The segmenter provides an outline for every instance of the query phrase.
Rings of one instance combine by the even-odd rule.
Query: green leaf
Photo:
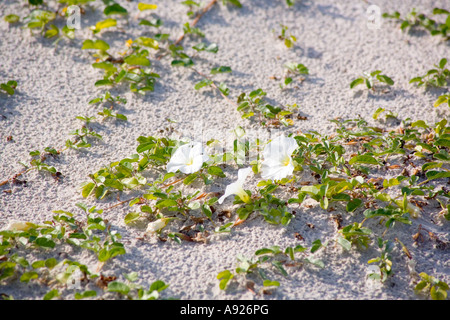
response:
[[[435,8],[434,7],[433,12],[434,15],[439,14],[444,14],[448,15],[449,13],[450,12],[444,9],[439,8]]]
[[[434,107],[437,107],[442,104],[446,102],[450,102],[450,95],[441,95],[441,97],[440,95],[436,101],[435,100]]]
[[[263,285],[265,287],[275,286],[278,287],[280,286],[280,283],[278,281],[264,280]]]
[[[93,85],[97,86],[112,85],[113,83],[113,82],[107,79],[101,79],[103,80],[99,80]]]
[[[317,259],[310,257],[309,258],[305,258],[305,261],[314,265],[315,265],[320,268],[324,268],[325,267],[324,262],[318,259]]]
[[[295,4],[295,0],[286,0],[286,3],[288,6],[289,7],[293,6]]]
[[[450,148],[450,140],[446,139],[439,139],[437,140],[436,140],[434,144],[438,146],[442,146],[445,147]]]
[[[242,5],[239,0],[223,0],[224,3],[227,4],[229,3],[239,8],[242,8]]]
[[[157,202],[156,207],[160,209],[163,208],[171,207],[175,207],[179,204],[174,200],[172,199],[166,199]]]
[[[98,255],[98,259],[100,262],[104,262],[120,254],[125,254],[126,252],[125,250],[122,246],[118,246],[116,242],[116,244],[117,245],[110,249],[106,248],[104,248],[100,250]]]
[[[444,290],[446,291],[450,290],[450,288],[448,284],[442,281],[437,281],[439,282],[435,283],[437,287],[439,287]]]
[[[92,182],[88,183],[86,183],[82,185],[81,190],[82,190],[82,194],[83,198],[87,198],[93,191],[95,187],[95,184]]]
[[[426,124],[426,122],[422,120],[417,120],[419,121],[416,121],[412,123],[411,124],[412,127],[420,127],[426,129],[430,127]]]
[[[0,86],[0,88],[7,92],[9,95],[13,95],[15,92],[15,90],[11,87],[8,85],[4,83],[1,83]]]
[[[52,299],[57,297],[61,295],[60,294],[58,290],[56,289],[54,289],[50,291],[43,297],[43,300],[52,300]]]
[[[350,88],[352,89],[356,86],[360,84],[363,84],[364,83],[364,79],[362,78],[358,78],[354,80],[350,83]]]
[[[347,202],[351,201],[351,198],[348,194],[344,193],[337,193],[339,194],[334,194],[331,198],[332,201],[343,201]]]
[[[20,276],[20,281],[23,282],[28,283],[30,280],[37,279],[39,275],[38,273],[34,271],[29,271],[31,272],[27,272],[23,273],[21,277]]]
[[[428,180],[431,180],[443,178],[449,178],[450,176],[450,172],[448,171],[429,171],[425,173]]]
[[[31,266],[32,266],[32,268],[36,269],[40,268],[45,267],[45,262],[44,260],[41,260],[33,262]]]
[[[145,19],[141,19],[143,20],[140,20],[139,25],[144,25],[153,27],[158,28],[163,25],[163,21],[160,19],[153,19],[149,20]],[[158,36],[159,38],[158,40],[162,41],[162,34],[159,34]],[[154,35],[155,39],[157,36],[157,35]]]
[[[45,260],[45,266],[49,269],[53,269],[58,263],[58,261],[54,258],[50,258]]]
[[[213,81],[206,79],[204,79],[202,80],[196,84],[194,88],[196,89],[194,90],[198,90],[206,86],[212,85]]]
[[[51,240],[44,237],[38,237],[35,241],[36,244],[42,247],[48,248],[52,248],[52,250],[55,246],[56,245],[54,241]]]
[[[164,290],[170,286],[168,285],[166,285],[163,281],[159,280],[158,280],[154,282],[153,282],[150,287],[149,290],[151,292],[155,291],[160,292]]]
[[[338,242],[346,251],[350,251],[351,249],[351,242],[343,237],[338,237],[337,243]]]
[[[194,65],[194,62],[189,58],[184,58],[182,59],[176,59],[171,62],[171,65],[176,67],[181,66],[185,67],[189,67]]]
[[[159,49],[159,45],[157,41],[154,39],[147,37],[139,37],[134,40],[134,43],[136,43],[142,46],[148,47],[157,50]]]
[[[447,298],[447,292],[441,288],[436,286],[433,286],[430,291],[431,298],[434,300],[446,300]]]
[[[294,42],[292,38],[285,38],[284,41],[285,46],[288,48],[292,48],[294,44]]]
[[[426,75],[427,76],[434,74],[438,74],[440,72],[436,69],[432,69],[428,71]]]
[[[228,283],[234,276],[229,270],[226,270],[221,272],[217,275],[217,279],[220,280],[219,287],[221,290],[225,290]]]
[[[91,297],[95,297],[97,296],[97,292],[94,290],[89,290],[82,293],[75,293],[74,298],[77,300],[83,299]]]
[[[108,43],[104,41],[99,39],[97,40],[88,40],[90,39],[83,41],[82,49],[92,49],[105,51],[109,49],[110,47]]]
[[[309,72],[308,68],[304,65],[299,63],[289,62],[284,65],[286,68],[295,73],[302,74],[309,74]]]
[[[377,79],[381,82],[385,83],[389,85],[393,85],[394,83],[394,81],[389,77],[385,75],[377,75]]]
[[[288,274],[286,270],[285,270],[281,261],[272,261],[272,265],[274,265],[280,272],[283,276],[288,277]]]
[[[274,247],[276,248],[262,248],[255,251],[255,255],[257,256],[260,255],[271,254],[275,254],[279,251],[279,247]]]
[[[117,69],[111,62],[105,61],[103,62],[93,63],[92,66],[93,67],[98,69],[102,69],[106,71],[107,72],[111,72],[113,73],[117,71]]]
[[[328,208],[329,202],[327,197],[321,197],[319,203],[320,203],[320,207],[325,210],[329,209]]]
[[[318,240],[313,241],[312,246],[310,250],[311,253],[314,253],[315,252],[323,246],[320,239],[316,239]]]
[[[126,295],[129,293],[130,289],[130,287],[123,283],[116,281],[112,281],[114,282],[110,282],[108,285],[107,291],[112,292],[116,292],[121,294]]]
[[[366,155],[361,155],[355,156],[349,160],[349,164],[351,165],[356,163],[359,164],[370,164],[377,165],[379,164],[377,160],[372,156],[365,154]]]
[[[134,55],[130,55],[124,59],[125,63],[129,64],[130,65],[149,66],[150,66],[150,60],[144,57]]]
[[[427,171],[431,169],[438,168],[442,167],[443,163],[441,162],[427,162],[429,163],[425,163],[422,167],[422,171],[424,172]]]
[[[210,219],[211,219],[212,215],[212,211],[209,205],[205,204],[204,203],[201,207],[203,213]]]
[[[75,33],[74,29],[71,29],[66,25],[61,29],[63,33],[66,37],[70,39],[74,39],[75,37]]]
[[[409,82],[410,83],[418,82],[422,82],[422,77],[414,77],[416,78],[412,78]]]
[[[114,19],[110,18],[102,21],[97,22],[95,26],[90,29],[95,33],[97,33],[104,29],[112,27],[117,25],[117,21]]]
[[[13,80],[9,80],[7,83],[7,85],[14,89],[16,88],[18,84],[17,81]]]
[[[223,173],[223,171],[220,167],[216,166],[212,166],[208,167],[208,173],[212,175],[217,176],[223,178],[227,176]]]
[[[286,85],[290,84],[293,80],[291,77],[286,77],[284,81],[285,86]]]
[[[131,212],[127,214],[124,219],[124,223],[127,224],[128,224],[135,221],[140,218],[140,214],[136,212]]]
[[[140,11],[151,10],[155,10],[157,9],[157,5],[153,4],[139,3],[138,4],[138,8]]]
[[[224,84],[226,83],[221,82],[218,87],[218,88],[222,93],[223,95],[228,96],[229,94],[229,88]]]
[[[401,30],[403,31],[409,26],[410,26],[409,22],[405,20],[405,21],[402,22],[400,26]]]
[[[221,66],[219,67],[218,67],[211,69],[211,74],[225,73],[229,73],[232,72],[231,68],[227,66]]]
[[[21,267],[26,268],[29,266],[29,262],[23,257],[13,256],[15,257],[11,257],[11,261],[12,260],[16,263],[20,265]]]
[[[115,14],[124,15],[128,14],[127,10],[117,3],[115,3],[113,4],[108,6],[104,9],[104,13],[106,16]]]
[[[6,22],[11,23],[16,23],[20,20],[19,16],[18,16],[14,14],[12,14],[5,16],[4,19]]]
[[[248,113],[244,113],[241,117],[243,119],[244,119],[254,116],[254,112],[246,112]]]
[[[180,3],[187,6],[195,6],[199,7],[200,5],[201,4],[192,0],[186,0]]]
[[[187,185],[191,184],[196,179],[198,178],[198,174],[196,173],[192,173],[194,174],[189,174],[183,181],[184,184]]]
[[[192,48],[198,51],[205,51],[213,53],[217,53],[219,49],[218,45],[214,43],[211,44],[207,46],[205,43],[200,43],[195,46]]]

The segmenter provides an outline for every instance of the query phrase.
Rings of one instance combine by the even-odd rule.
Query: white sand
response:
[[[231,66],[233,73],[216,76],[230,86],[232,101],[242,92],[262,88],[275,104],[299,104],[301,115],[309,117],[306,121],[296,121],[294,127],[281,129],[287,132],[314,130],[324,133],[331,133],[335,127],[329,120],[336,117],[353,118],[358,115],[370,121],[375,109],[382,107],[398,114],[400,119],[411,118],[434,122],[449,115],[446,107],[432,108],[438,93],[423,91],[407,83],[411,78],[422,74],[443,57],[450,58],[448,45],[427,34],[411,35],[401,32],[396,24],[383,20],[379,30],[368,30],[366,8],[374,3],[384,12],[400,11],[404,16],[412,7],[429,14],[435,6],[448,9],[448,1],[340,1],[300,1],[290,9],[282,0],[243,0],[243,9],[228,8],[219,3],[202,18],[197,26],[206,34],[207,41],[218,43],[218,54],[200,53],[196,68],[204,72],[219,65]],[[133,209],[125,205],[106,212],[104,216],[123,237],[127,253],[108,262],[101,271],[106,275],[115,275],[123,282],[123,273],[138,272],[141,284],[146,286],[158,278],[171,285],[163,295],[187,299],[417,299],[422,297],[415,295],[407,267],[407,259],[398,246],[393,253],[394,276],[383,285],[366,282],[367,261],[378,255],[373,245],[369,250],[345,252],[331,240],[337,235],[330,214],[315,206],[295,208],[297,215],[288,227],[268,225],[260,216],[239,226],[227,237],[215,238],[208,244],[141,241],[143,230],[123,224],[124,216]],[[169,118],[178,121],[171,126],[185,136],[194,136],[198,128],[213,129],[216,139],[232,138],[231,130],[240,125],[250,131],[259,127],[241,119],[236,109],[211,90],[196,91],[192,88],[201,78],[185,68],[171,68],[169,59],[151,60],[161,77],[155,85],[155,90],[142,97],[125,90],[118,90],[129,102],[118,109],[128,117],[128,122],[108,121],[92,126],[105,138],[85,151],[67,151],[51,162],[65,177],[59,184],[48,175],[32,172],[25,176],[26,186],[4,185],[0,189],[0,230],[11,220],[43,221],[51,218],[54,210],[80,211],[74,204],[81,201],[104,209],[117,202],[114,194],[101,201],[83,199],[77,187],[102,166],[135,153],[137,137],[155,135],[170,124],[164,119]],[[79,115],[95,116],[101,107],[88,105],[88,101],[102,93],[103,89],[94,87],[94,82],[102,77],[102,71],[92,68],[93,58],[81,46],[83,40],[92,37],[88,27],[103,18],[103,4],[99,3],[97,12],[88,11],[74,41],[62,40],[56,49],[52,46],[53,40],[30,36],[29,32],[0,20],[0,83],[14,78],[19,84],[15,96],[0,95],[0,113],[7,119],[0,119],[0,181],[8,179],[23,168],[18,161],[28,161],[30,151],[51,146],[61,149],[72,130],[80,127]],[[308,246],[316,239],[330,242],[328,247],[319,251],[316,256],[325,262],[324,270],[309,266],[289,269],[288,280],[275,272],[272,279],[280,281],[281,287],[272,295],[256,295],[242,288],[220,291],[216,277],[220,271],[235,268],[236,254],[252,257],[255,250],[273,245],[283,248],[300,244]],[[440,235],[448,235],[449,222],[434,224],[431,219],[440,209],[433,208],[409,226],[399,224],[389,231],[390,238],[398,237],[410,250],[417,263],[417,271],[427,273],[450,283],[449,251],[435,249],[430,241],[419,247],[414,247],[412,237],[420,223]],[[130,12],[128,26],[120,19],[123,29],[102,32],[101,38],[109,42],[112,52],[122,51],[126,40],[146,35],[147,27],[139,26],[137,2],[119,1]],[[175,40],[182,32],[182,24],[188,21],[186,8],[177,1],[154,0],[159,6],[155,12],[165,23],[161,29]],[[380,69],[396,82],[389,94],[374,94],[349,88],[349,83],[363,72]],[[283,77],[283,64],[291,61],[305,64],[311,75],[298,87],[282,91],[272,76]],[[37,285],[27,286],[17,281],[0,289],[18,299],[40,299],[48,290]],[[274,28],[279,32],[279,23],[286,25],[298,39],[294,49],[288,50],[270,30]],[[17,1],[8,0],[0,2],[0,17],[14,12],[24,17],[26,9]],[[70,257],[95,269],[97,260],[90,253],[75,250],[67,252]],[[227,179],[218,179],[210,190],[220,192],[237,175],[234,170],[226,169]],[[361,215],[353,217],[343,211],[344,224],[362,220]],[[187,38],[182,43],[189,47],[198,41]],[[224,208],[233,209],[231,197],[224,204]],[[293,236],[298,231],[306,240],[300,241]],[[71,290],[66,290],[63,297],[72,298]],[[121,200],[130,198],[128,192],[120,195]],[[255,180],[249,180],[247,186],[251,189]],[[12,136],[14,141],[6,142],[6,136]]]

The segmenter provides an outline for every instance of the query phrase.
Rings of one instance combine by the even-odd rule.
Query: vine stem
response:
[[[15,179],[19,177],[25,173],[26,173],[32,169],[33,168],[28,168],[30,169],[24,169],[20,172],[14,175],[14,177],[6,180],[0,183],[0,186],[2,186]]]
[[[129,199],[121,201],[120,202],[105,209],[102,211],[106,211],[114,208],[121,205],[129,202],[133,200],[134,199],[136,198],[134,197]]]
[[[6,180],[0,183],[0,186],[2,186],[8,183],[10,180],[8,180],[10,179]]]
[[[217,0],[212,0],[206,6],[196,17],[193,21],[191,25],[191,27],[193,27],[198,23],[202,16],[210,10],[217,2]],[[185,33],[184,33],[175,41],[174,45],[178,45],[184,38],[185,37]],[[155,59],[159,60],[166,55],[168,54],[166,53],[162,55],[161,55]]]
[[[202,11],[200,14],[198,14],[192,23],[191,27],[194,27],[205,13],[209,11],[214,5],[216,2],[217,4],[217,0],[212,0]],[[174,44],[176,45],[180,43],[184,38],[185,34],[183,33]]]
[[[170,183],[163,185],[162,188],[165,188],[175,184],[185,179],[183,178],[179,178],[181,179],[178,179]]]

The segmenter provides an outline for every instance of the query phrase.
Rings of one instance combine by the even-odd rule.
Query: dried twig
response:
[[[193,27],[198,23],[202,16],[212,8],[217,1],[218,0],[212,0],[196,17],[193,21],[191,25],[191,27]],[[183,33],[174,43],[174,45],[178,45],[184,38],[185,37],[185,33]],[[163,54],[158,57],[155,59],[159,60],[163,57],[167,55],[167,53]]]

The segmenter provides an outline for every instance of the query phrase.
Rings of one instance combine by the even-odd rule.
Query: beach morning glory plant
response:
[[[292,174],[295,167],[291,156],[294,151],[298,148],[298,144],[294,138],[288,137],[281,135],[270,142],[265,148],[263,154],[264,159],[261,165],[261,177],[266,180],[270,179],[275,180],[280,180]]]
[[[209,158],[208,156],[204,154],[204,150],[201,143],[197,142],[191,142],[181,146],[175,151],[167,165],[167,172],[175,172],[179,170],[183,173],[187,174],[191,174],[198,171],[202,166]]]
[[[221,204],[225,199],[227,197],[233,194],[239,196],[239,197],[242,201],[246,203],[250,203],[250,197],[247,193],[243,188],[243,185],[247,177],[252,170],[252,167],[247,167],[249,168],[239,169],[238,174],[238,178],[236,182],[232,183],[226,187],[225,193],[220,199],[219,197],[218,203]]]

